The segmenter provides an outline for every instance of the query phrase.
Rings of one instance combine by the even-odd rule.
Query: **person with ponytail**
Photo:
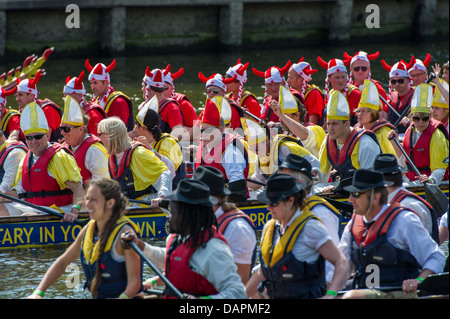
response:
[[[103,299],[110,298],[130,299],[134,297],[141,291],[142,275],[142,262],[135,251],[122,249],[119,239],[122,233],[127,232],[138,235],[138,228],[129,218],[124,215],[127,199],[123,194],[117,181],[109,179],[99,179],[91,180],[87,188],[84,202],[84,206],[88,210],[91,220],[80,232],[76,239],[71,245],[52,265],[47,271],[37,288],[28,298],[33,299],[43,299],[46,290],[65,272],[67,266],[72,263],[80,256],[85,276],[87,281],[85,286],[92,294],[93,298]]]

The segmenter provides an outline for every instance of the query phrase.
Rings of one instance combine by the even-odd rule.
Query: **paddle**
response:
[[[431,275],[425,278],[423,282],[419,283],[417,289],[420,296],[436,294],[434,295],[449,294],[449,273],[447,272],[443,273]],[[404,288],[401,286],[387,286],[383,287],[378,287],[373,289],[385,292],[396,291],[400,291]],[[343,295],[347,290],[338,291],[338,295]]]
[[[19,199],[14,197],[0,192],[0,196],[12,201],[16,202],[35,209],[42,211],[51,215],[53,215],[61,218],[65,217],[63,216],[65,215],[49,207],[41,206],[30,203]],[[87,225],[86,224],[90,221],[88,220],[84,220],[82,221],[78,219],[75,219],[74,222],[75,223],[81,226]]]
[[[130,245],[136,252],[150,267],[164,282],[168,288],[170,288],[175,294],[178,298],[183,299],[183,294],[165,277],[159,270],[143,253],[136,244],[132,241],[129,242]]]
[[[436,184],[431,184],[427,182],[424,183],[426,200],[432,205],[436,212],[437,218],[441,217],[447,210],[448,203],[448,199],[445,195]],[[394,135],[392,138],[399,148],[411,166],[416,175],[421,176],[419,171],[405,151],[398,140]]]

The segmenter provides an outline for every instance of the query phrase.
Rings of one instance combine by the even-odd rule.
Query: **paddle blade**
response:
[[[441,217],[447,210],[449,205],[449,200],[436,184],[432,184],[426,183],[425,186],[425,195],[426,199],[434,209],[436,212],[437,218]]]
[[[438,295],[449,295],[449,274],[447,271],[446,273],[442,273],[428,276],[423,282],[419,284],[418,288],[420,291],[419,295],[423,296],[424,295],[431,295],[429,294]]]

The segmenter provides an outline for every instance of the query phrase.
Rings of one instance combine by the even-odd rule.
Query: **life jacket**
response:
[[[182,179],[186,178],[186,166],[184,161],[182,161],[180,165],[176,168],[175,174],[176,174],[174,178],[172,180],[172,190],[176,189],[178,184]],[[155,141],[154,148],[158,153],[159,151],[163,141],[168,138],[171,139],[175,140],[181,151],[182,153],[182,148],[177,139],[169,134],[165,133],[162,133],[161,137],[159,140]]]
[[[275,172],[277,168],[281,165],[284,159],[280,159],[279,152],[280,148],[284,145],[288,147],[292,153],[303,157],[311,153],[304,147],[300,140],[292,136],[287,135],[283,134],[277,134],[273,139],[270,149],[269,158],[265,160],[266,159],[258,159],[261,170],[262,170],[263,176],[267,178]]]
[[[138,146],[148,148],[143,144],[134,141],[129,149],[126,150],[123,155],[121,161],[119,165],[117,165],[116,154],[110,155],[108,162],[109,172],[111,177],[119,182],[121,188],[123,193],[129,198],[134,199],[141,196],[149,194],[156,193],[156,189],[150,184],[146,189],[139,191],[135,190],[133,173],[130,166],[132,156],[133,152]]]
[[[94,135],[91,135],[86,138],[81,143],[73,154],[77,163],[77,164],[80,169],[80,173],[82,177],[83,183],[84,184],[86,184],[92,177],[92,173],[86,168],[85,161],[87,151],[89,147],[93,144],[97,142],[101,142],[100,138]],[[64,142],[65,143],[63,144],[66,148],[70,148],[68,144]]]
[[[398,214],[404,211],[412,211],[398,203],[394,203],[389,206],[367,231],[364,224],[363,215],[353,214],[351,228],[350,226],[351,244],[350,257],[355,266],[356,272],[353,283],[353,288],[367,288],[366,280],[370,273],[365,271],[367,266],[373,264],[379,266],[380,286],[401,286],[404,279],[416,278],[420,272],[420,266],[414,257],[410,252],[395,247],[385,238],[392,222]]]
[[[413,123],[406,132],[403,141],[403,147],[406,153],[409,154],[409,157],[421,174],[425,174],[429,176],[431,174],[430,161],[430,143],[432,136],[436,129],[440,129],[444,134],[448,141],[448,135],[446,129],[442,124],[442,123],[431,118],[428,126],[422,133],[414,146],[415,147],[411,147],[413,142],[412,139],[414,134],[412,134],[413,130]],[[416,175],[412,169],[412,167],[408,164],[409,169],[406,175],[410,181],[415,181]],[[446,178],[448,181],[448,173]]]
[[[37,104],[41,106],[42,110],[44,110],[49,107],[53,108],[54,109],[58,112],[60,117],[58,123],[47,123],[51,126],[55,124],[57,128],[51,133],[50,142],[56,142],[63,137],[60,128],[59,128],[62,116],[63,116],[63,112],[59,106],[57,104],[50,100],[46,98],[46,99],[37,101]]]
[[[257,99],[256,95],[248,91],[244,91],[241,96],[241,99],[239,104],[241,105],[239,106],[243,106],[244,104],[245,99],[246,99],[251,96],[256,100],[257,100]]]
[[[319,205],[325,206],[329,211],[337,217],[339,221],[339,225],[343,224],[342,223],[342,216],[340,212],[332,205],[326,200],[320,197],[315,195],[312,195],[304,199],[301,209],[304,212],[312,212],[313,208]],[[338,230],[339,237],[341,236],[342,232],[341,226]]]
[[[331,140],[328,135],[326,141],[327,154],[328,160],[339,176],[343,179],[353,176],[354,172],[356,169],[353,165],[351,160],[351,156],[353,152],[354,148],[363,135],[368,135],[379,145],[378,141],[374,133],[368,130],[357,130],[353,129],[339,153],[337,147],[335,140]]]
[[[398,93],[399,92],[394,91],[390,93],[390,105],[401,115],[406,107],[410,105],[414,91],[412,88],[404,97],[400,100]],[[398,120],[398,116],[389,108],[388,114],[388,118],[389,122],[393,124],[394,123]],[[407,127],[400,124],[398,126],[398,133],[405,133]],[[406,112],[408,113],[404,115],[408,116],[410,112]]]
[[[405,190],[400,190],[396,195],[391,201],[390,204],[397,203],[401,203],[405,197],[412,197],[418,201],[419,201],[425,205],[428,209],[430,213],[430,216],[432,224],[432,231],[431,236],[438,244],[439,246],[439,233],[437,217],[436,213],[433,207],[426,201],[419,196],[412,192]]]
[[[183,293],[187,293],[196,296],[205,296],[214,295],[218,293],[215,287],[204,277],[193,271],[189,265],[189,262],[196,249],[189,240],[187,242],[178,244],[176,234],[170,234],[167,243],[165,265],[165,272],[168,279],[173,285]],[[226,243],[226,241],[222,234],[214,227],[212,229],[212,238],[216,238],[221,240]],[[174,298],[171,290],[166,288],[164,292],[165,298]],[[203,232],[200,236],[206,237],[209,233]]]
[[[25,151],[25,152],[29,152],[27,147],[23,142],[19,141],[15,141],[8,144],[1,150],[0,155],[0,180],[1,182],[3,178],[5,173],[4,164],[7,157],[12,150],[18,148],[16,149],[21,149]]]
[[[170,103],[175,103],[178,108],[180,111],[182,119],[183,119],[183,113],[182,112],[181,108],[176,100],[170,98],[166,98],[160,103],[158,112],[160,121],[158,122],[160,123],[159,126],[162,132],[165,133],[170,133],[172,130],[169,124],[170,123],[168,123],[162,119],[161,115],[163,111],[169,104]],[[183,124],[184,124],[184,120],[183,120]]]
[[[69,149],[58,143],[54,143],[44,151],[44,152],[33,165],[31,163],[32,157],[32,152],[28,151],[23,161],[22,174],[22,186],[26,192],[19,194],[19,198],[24,198],[27,202],[43,206],[51,206],[54,204],[59,207],[68,205],[73,203],[73,193],[69,188],[61,189],[56,179],[50,176],[48,172],[48,165],[52,157],[59,151],[65,151],[73,156]]]
[[[253,222],[249,216],[237,208],[232,210],[225,212],[217,218],[217,222],[218,226],[217,227],[220,233],[224,234],[225,231],[231,221],[237,218],[241,218],[245,220],[250,226],[254,231],[256,237],[257,233],[256,228]],[[251,267],[252,269],[256,260],[257,249],[256,245],[255,245],[252,256],[252,260]]]
[[[127,283],[127,276],[126,261],[120,262],[113,259],[112,255],[113,245],[117,236],[125,225],[130,225],[135,231],[139,235],[139,229],[134,222],[125,216],[121,216],[118,220],[110,234],[101,260],[102,278],[101,283],[97,286],[98,299],[112,298],[116,298],[126,289]],[[91,220],[88,225],[85,233],[82,239],[80,259],[86,278],[85,288],[89,289],[96,273],[100,245],[100,241],[96,238],[95,231],[97,226],[95,220]],[[141,258],[140,260],[141,278],[140,282],[142,282],[142,275],[143,263]]]
[[[244,171],[244,176],[247,180],[249,169],[248,153],[243,144],[236,135],[227,133],[223,135],[222,142],[217,145],[208,153],[206,153],[207,149],[201,141],[196,154],[196,158],[194,166],[194,171],[200,166],[206,165],[214,167],[220,170],[224,176],[226,184],[228,182],[228,178],[226,172],[221,163],[222,161],[223,155],[228,145],[233,144],[238,150],[242,152],[246,163],[246,167]]]
[[[10,132],[8,132],[8,126],[9,122],[13,116],[19,116],[20,118],[20,112],[16,110],[12,109],[8,109],[3,115],[0,120],[0,128],[7,139],[8,137]]]
[[[300,234],[309,220],[314,219],[318,219],[310,212],[304,212],[296,218],[281,237],[276,245],[273,245],[274,236],[276,229],[276,223],[274,219],[270,220],[264,229],[261,240],[261,249],[260,254],[261,268],[266,279],[263,284],[267,291],[270,298],[293,298],[312,299],[320,297],[324,295],[326,291],[325,270],[325,263],[324,258],[320,255],[317,261],[313,263],[309,263],[297,260],[292,252],[292,250],[297,238]]]
[[[129,113],[130,115],[126,123],[127,131],[132,131],[134,128],[134,124],[133,107],[131,99],[121,91],[113,91],[108,97],[106,102],[104,108],[105,113],[108,114],[109,109],[114,101],[119,97],[123,97],[126,101],[128,105],[129,109]]]

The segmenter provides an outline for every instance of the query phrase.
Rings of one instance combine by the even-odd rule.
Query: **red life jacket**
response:
[[[29,150],[24,159],[22,171],[22,185],[26,192],[26,193],[19,194],[19,198],[25,198],[26,201],[37,205],[50,206],[54,204],[59,207],[68,205],[73,203],[73,193],[69,188],[61,189],[56,179],[50,176],[47,169],[50,160],[60,150],[65,151],[73,156],[69,149],[58,143],[54,143],[49,146],[31,167],[32,154]]]
[[[253,222],[249,216],[237,208],[226,212],[225,211],[222,215],[221,214],[217,220],[218,227],[219,231],[223,234],[225,231],[230,222],[236,218],[241,218],[245,219],[252,228],[256,230],[255,226]]]
[[[5,147],[0,153],[0,181],[2,180],[5,172],[3,165],[8,155],[13,149],[18,148],[22,149],[26,152],[28,152],[28,148],[27,147],[23,142],[19,141],[14,141],[5,146]]]
[[[430,161],[430,143],[432,136],[436,129],[440,129],[448,139],[446,128],[442,124],[442,123],[433,119],[430,119],[430,122],[427,128],[424,130],[414,146],[412,148],[412,141],[413,135],[412,133],[414,124],[411,125],[406,132],[403,141],[403,147],[406,152],[409,156],[411,160],[417,168],[421,174],[425,174],[429,176],[431,174]],[[410,169],[406,175],[410,181],[415,181],[416,173]],[[444,180],[448,179],[448,173],[447,175],[447,179],[444,175]]]
[[[179,244],[177,247],[173,247],[176,239],[176,234],[171,234],[168,240],[166,250],[165,270],[167,278],[177,288],[182,292],[199,296],[205,296],[217,294],[218,292],[214,286],[204,277],[193,271],[189,266],[189,262],[196,249],[190,245],[183,243]],[[211,238],[217,238],[226,243],[226,241],[222,234],[213,226]],[[165,295],[165,298],[171,298],[171,295]],[[200,236],[207,236],[206,231]]]
[[[354,172],[357,169],[352,165],[351,156],[355,146],[360,139],[364,134],[368,135],[378,144],[377,138],[374,133],[368,130],[361,130],[353,129],[341,150],[338,152],[336,141],[330,139],[329,135],[327,135],[326,144],[327,152],[327,156],[329,161],[332,166],[338,173],[342,179],[353,176]]]
[[[247,180],[249,169],[248,155],[247,151],[243,145],[239,140],[238,137],[233,134],[224,134],[222,139],[222,143],[220,143],[213,148],[210,152],[203,155],[204,149],[207,150],[202,141],[199,146],[196,154],[196,158],[194,166],[194,171],[200,166],[204,165],[214,167],[220,170],[223,174],[226,182],[228,182],[228,178],[226,174],[225,170],[221,164],[223,156],[227,146],[232,143],[237,148],[243,153],[244,158],[246,162],[246,167],[244,171],[244,176]]]
[[[399,204],[407,197],[412,197],[424,204],[427,208],[430,214],[430,218],[432,222],[432,231],[431,236],[439,245],[439,232],[438,227],[437,216],[435,211],[433,207],[426,201],[422,198],[416,194],[410,191],[404,190],[403,189],[399,191],[398,192],[395,197],[391,200],[391,204],[395,203],[399,203]]]
[[[77,164],[80,169],[80,173],[82,177],[83,181],[83,184],[86,184],[92,177],[92,173],[86,168],[85,161],[86,154],[88,149],[93,143],[97,142],[101,142],[101,141],[98,137],[94,135],[91,135],[86,138],[81,143],[73,154],[77,163]],[[63,145],[68,148],[69,148],[69,144],[65,143]]]

